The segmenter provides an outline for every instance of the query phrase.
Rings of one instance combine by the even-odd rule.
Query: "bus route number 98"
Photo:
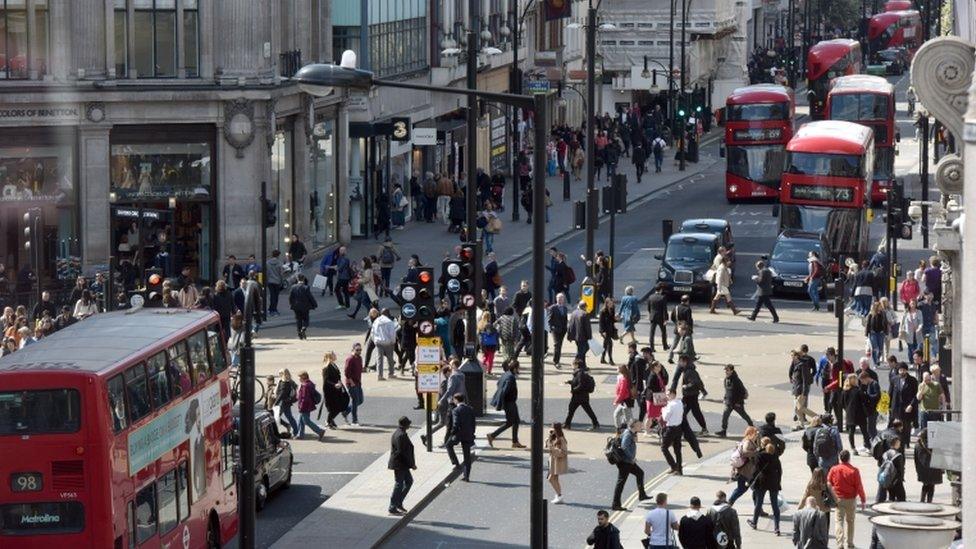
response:
[[[40,473],[32,472],[25,473],[15,473],[11,475],[11,492],[25,492],[38,491],[42,490],[43,484],[43,478]]]

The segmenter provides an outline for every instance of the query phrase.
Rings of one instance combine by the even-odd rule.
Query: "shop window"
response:
[[[111,189],[116,200],[136,199],[140,200],[176,198],[205,198],[210,195],[211,173],[211,143],[154,143],[150,144],[116,144],[111,146]]]
[[[35,0],[30,7],[35,10],[35,21],[33,29],[29,25],[27,0],[0,0],[0,79],[26,79],[31,77],[32,71],[40,75],[46,74],[48,51],[48,12],[46,0]]]
[[[125,0],[114,0],[114,58],[116,78],[126,78],[128,70],[128,44],[127,40],[128,34],[128,17]]]

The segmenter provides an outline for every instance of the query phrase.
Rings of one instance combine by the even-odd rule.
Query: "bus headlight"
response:
[[[739,190],[738,189],[737,185],[733,184],[728,187],[729,192],[734,193],[735,193]]]

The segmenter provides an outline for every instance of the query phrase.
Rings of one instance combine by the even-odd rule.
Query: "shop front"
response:
[[[125,285],[130,289],[141,281],[147,269],[157,269],[168,277],[176,276],[185,267],[189,267],[193,277],[207,285],[216,279],[217,205],[215,194],[214,152],[215,128],[210,125],[187,125],[183,126],[115,126],[110,133],[110,185],[111,245]]]
[[[39,279],[43,288],[54,291],[70,286],[81,271],[81,256],[76,158],[77,140],[75,127],[37,127],[0,130],[0,265],[0,300],[7,304],[27,304],[35,287],[34,282]],[[25,214],[40,218],[38,234],[26,232]],[[39,253],[33,255],[30,246],[39,246]]]

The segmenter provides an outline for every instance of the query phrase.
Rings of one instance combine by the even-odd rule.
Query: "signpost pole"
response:
[[[432,439],[432,420],[434,405],[434,396],[438,392],[440,383],[438,371],[440,367],[441,351],[441,340],[437,337],[419,337],[417,343],[417,390],[424,395],[424,401],[426,410],[425,443],[427,452],[432,452],[433,448]]]

